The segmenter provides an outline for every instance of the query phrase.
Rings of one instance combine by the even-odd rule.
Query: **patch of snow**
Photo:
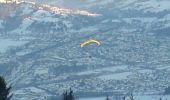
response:
[[[3,20],[0,20],[0,29],[4,28],[3,27],[2,22],[3,24]]]
[[[123,65],[121,66],[117,66],[109,67],[98,69],[87,71],[81,72],[77,74],[79,75],[90,74],[97,73],[101,73],[105,71],[113,72],[126,70],[128,67],[129,66]]]
[[[37,18],[46,17],[51,17],[52,16],[50,12],[43,10],[39,10],[33,14],[32,17],[39,17]]]
[[[143,95],[141,96],[134,96],[134,99],[137,100],[160,100],[161,97],[162,99],[163,100],[170,99],[170,96],[166,95]]]
[[[26,41],[16,41],[8,39],[0,39],[0,48],[1,46],[0,51],[2,53],[4,53],[9,47],[14,46],[19,46],[24,44],[28,42]]]
[[[148,69],[142,69],[144,70],[139,70],[140,73],[145,73],[143,74],[147,73],[151,73],[153,71]]]
[[[116,23],[120,23],[121,21],[117,19],[115,19],[110,22]]]
[[[31,6],[32,5],[23,5],[22,10],[23,10],[22,13],[23,11],[22,15],[26,15],[31,13],[33,10]]]
[[[107,98],[103,97],[98,97],[94,98],[81,98],[78,100],[105,100]]]
[[[44,74],[48,74],[48,68],[36,68],[34,73],[40,75]]]
[[[25,55],[31,52],[31,50],[25,50],[23,51],[17,52],[16,55],[21,56]]]
[[[21,28],[23,29],[21,30],[26,30],[33,22],[31,19],[27,18],[28,19],[25,19],[21,25],[20,29]]]
[[[124,18],[122,19],[128,23],[131,23],[135,21],[138,21],[146,23],[155,21],[156,20],[158,19],[155,17],[147,17],[149,18],[145,17],[146,18],[142,17],[137,17],[139,18]]]
[[[98,77],[99,79],[108,80],[123,80],[129,78],[127,77],[133,73],[130,72],[122,72],[124,73],[120,73],[114,74],[115,73],[112,74],[100,76]]]
[[[64,24],[69,28],[71,28],[73,26],[71,22],[67,21],[63,21]]]
[[[90,27],[82,28],[79,30],[72,30],[69,32],[83,32],[83,33],[87,31],[89,33],[88,31],[90,30],[91,31],[98,31],[98,28],[92,26],[88,26]]]
[[[136,95],[138,96],[134,96],[134,100],[160,100],[161,97],[163,99],[161,100],[166,100],[170,99],[170,95]],[[105,97],[94,97],[90,98],[81,98],[78,100],[104,100],[107,98]],[[126,97],[126,100],[130,100],[130,98],[128,97]],[[111,100],[113,99],[114,100],[114,97],[110,97]]]
[[[162,11],[169,10],[170,8],[169,4],[170,6],[170,1],[168,0],[156,0],[158,1],[152,0],[146,0],[148,1],[145,1],[141,2],[143,1],[139,2],[134,2],[134,6],[130,6],[132,7],[128,6],[128,7],[124,9],[129,9],[130,8],[134,9],[134,8],[138,10],[144,10],[146,13],[147,11],[157,13]],[[128,1],[130,0],[126,0]]]

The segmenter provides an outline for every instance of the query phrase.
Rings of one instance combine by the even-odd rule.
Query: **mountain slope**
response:
[[[159,94],[163,93],[165,88],[169,85],[169,74],[170,46],[169,42],[170,42],[169,28],[170,26],[169,7],[164,7],[162,6],[170,3],[166,0],[159,1],[147,0],[140,1],[138,0],[129,1],[131,0],[113,0],[115,1],[108,0],[109,4],[102,1],[97,2],[94,0],[89,0],[84,7],[88,7],[89,10],[95,11],[103,16],[92,16],[77,14],[71,10],[74,13],[55,13],[45,9],[37,9],[42,6],[36,7],[29,3],[22,3],[16,6],[16,9],[12,10],[7,18],[1,18],[0,24],[1,32],[1,40],[8,39],[12,41],[18,41],[24,43],[16,46],[13,44],[11,48],[7,49],[5,53],[1,53],[0,65],[2,70],[0,73],[4,75],[13,86],[14,98],[16,100],[36,100],[43,100],[46,98],[50,99],[59,97],[65,89],[72,87],[78,97],[90,97],[110,95],[124,95],[130,92],[142,94]],[[80,48],[80,43],[88,39],[95,39],[101,41],[101,45],[97,47],[94,43],[89,45],[84,48]]]

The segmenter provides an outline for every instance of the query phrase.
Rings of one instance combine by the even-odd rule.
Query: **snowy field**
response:
[[[6,51],[9,47],[13,47],[14,45],[14,47],[23,45],[24,44],[28,42],[24,41],[18,41],[7,39],[0,39],[0,53],[5,53]]]
[[[160,100],[160,97],[162,100],[169,100],[170,99],[170,95],[164,95],[164,96],[163,95],[144,95],[144,96],[134,96],[134,100]],[[81,98],[79,100],[105,100],[106,99],[106,97],[98,97],[98,98],[96,97],[96,98]],[[117,100],[117,99],[115,99],[116,97],[114,98],[114,97],[110,97],[110,100]],[[128,97],[126,97],[126,100],[130,100]],[[121,98],[121,97],[120,97]],[[122,99],[121,100],[122,100]]]

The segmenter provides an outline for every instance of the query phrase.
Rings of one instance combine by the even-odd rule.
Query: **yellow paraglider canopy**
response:
[[[88,40],[87,40],[81,43],[80,46],[81,48],[85,46],[86,45],[90,44],[91,43],[96,43],[98,45],[102,44],[99,42],[99,41],[91,39],[90,39]]]

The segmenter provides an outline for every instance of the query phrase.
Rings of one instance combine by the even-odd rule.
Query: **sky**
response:
[[[0,0],[1,3],[6,1],[4,1],[4,0]]]

